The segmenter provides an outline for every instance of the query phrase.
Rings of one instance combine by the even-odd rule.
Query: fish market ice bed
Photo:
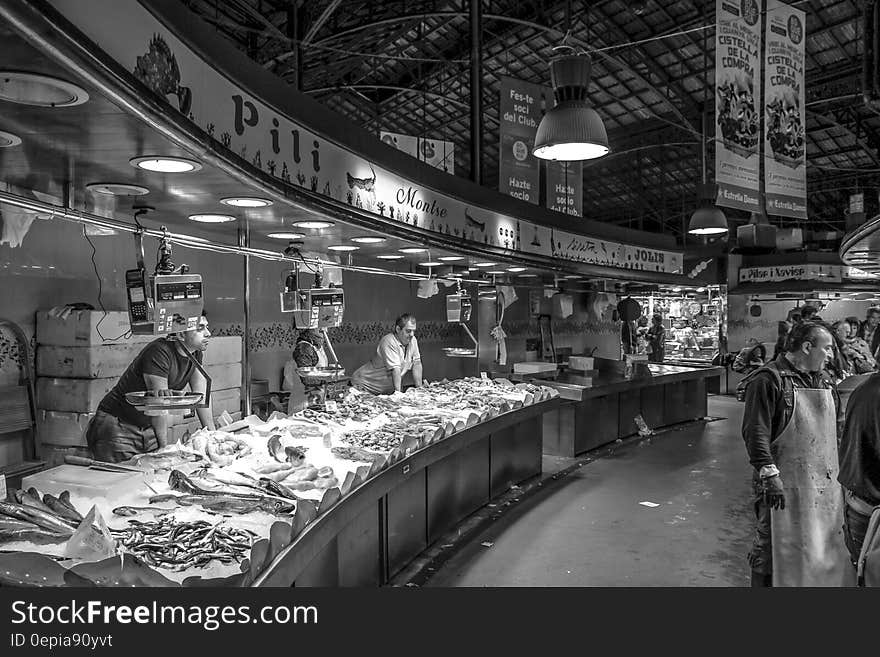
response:
[[[139,585],[381,585],[445,531],[510,486],[541,472],[541,416],[558,405],[557,392],[544,386],[468,379],[440,382],[402,394],[375,396],[353,390],[333,411],[307,411],[290,417],[277,413],[264,422],[252,417],[234,434],[222,431],[200,431],[184,444],[171,446],[130,462],[146,472],[124,491],[105,497],[88,488],[72,492],[70,500],[82,516],[93,508],[100,518],[91,526],[82,522],[76,532],[95,533],[106,520],[113,558],[79,553],[72,559],[67,540],[47,544],[0,540],[0,572],[10,572],[0,583],[21,583],[20,570],[69,573],[60,583],[89,581],[103,586],[115,582]]]

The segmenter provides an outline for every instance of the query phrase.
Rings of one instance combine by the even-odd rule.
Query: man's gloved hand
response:
[[[785,509],[785,499],[783,483],[779,475],[775,475],[762,479],[764,497],[765,501],[771,508],[778,509]]]

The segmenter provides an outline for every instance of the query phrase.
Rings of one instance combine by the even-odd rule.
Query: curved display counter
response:
[[[514,485],[540,474],[543,418],[558,408],[561,399],[555,398],[507,412],[421,449],[394,463],[336,502],[332,508],[315,519],[287,546],[277,551],[268,545],[264,565],[255,567],[254,586],[372,586],[384,584],[420,553],[463,519]]]
[[[603,373],[593,380],[590,387],[558,381],[541,381],[542,385],[551,386],[558,390],[563,401],[558,409],[546,415],[543,422],[544,452],[551,455],[574,456],[608,443],[636,434],[638,429],[633,419],[640,414],[649,428],[654,429],[705,417],[707,410],[707,383],[716,381],[724,372],[722,367],[694,368],[652,363],[636,369],[635,375],[629,378],[614,373]]]

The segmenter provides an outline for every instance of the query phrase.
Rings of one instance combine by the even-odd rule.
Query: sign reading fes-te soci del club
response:
[[[553,253],[552,231],[558,244],[591,239],[579,234],[550,230],[536,224],[465,203],[456,198],[442,194],[381,167],[320,136],[245,91],[207,63],[136,0],[91,0],[87,4],[74,0],[49,0],[66,18],[141,81],[205,131],[218,144],[254,166],[288,184],[297,185],[371,213],[432,232],[508,250],[550,257]],[[681,272],[683,254],[675,252],[662,252],[662,258],[612,260],[614,266],[670,273]],[[557,248],[556,256],[591,264],[606,264],[600,250]],[[606,250],[621,253],[630,246],[605,242]]]

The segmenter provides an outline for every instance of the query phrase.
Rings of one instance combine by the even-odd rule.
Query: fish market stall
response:
[[[547,386],[480,379],[438,382],[385,397],[350,391],[342,402],[288,416],[277,412],[264,421],[252,416],[217,431],[200,430],[179,443],[116,465],[82,459],[31,476],[0,507],[0,585],[282,585],[381,585],[446,531],[510,486],[541,472],[542,415],[558,407],[558,393]]]

